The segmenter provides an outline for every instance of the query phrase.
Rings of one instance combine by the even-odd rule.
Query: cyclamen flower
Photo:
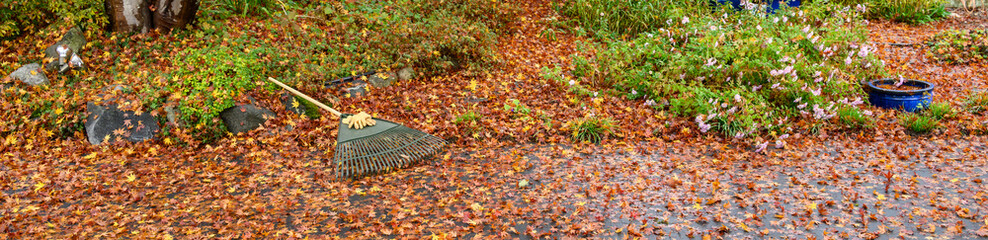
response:
[[[845,62],[846,65],[850,65],[852,63],[852,59],[849,57],[847,58],[846,58],[844,62]]]
[[[814,90],[809,91],[815,96],[819,96],[821,93],[822,88],[818,88]]]
[[[571,86],[576,84],[576,81],[574,80],[570,80],[569,82],[569,86],[570,84]]]
[[[636,90],[632,89],[631,94],[632,95],[637,95],[638,93]]]
[[[656,104],[657,103],[653,100],[650,99],[648,100],[642,105],[647,106],[655,106]]]
[[[899,75],[899,79],[898,80],[895,84],[894,86],[896,87],[900,87],[903,83],[904,85],[905,80],[906,80],[903,76]]]
[[[717,60],[715,58],[711,58],[709,59],[708,59],[706,64],[704,65],[707,66],[712,66],[717,63]]]
[[[758,86],[753,86],[752,89],[753,92],[755,92],[761,89],[762,87],[762,85],[756,85]]]
[[[739,132],[735,134],[734,138],[739,139],[744,137],[745,135],[745,133]]]
[[[873,112],[869,110],[865,110],[864,109],[863,114],[867,116],[872,116]]]
[[[783,148],[785,146],[785,142],[781,140],[776,140],[775,145],[776,148]]]
[[[854,101],[849,103],[851,105],[859,105],[864,103],[860,97],[857,97]]]
[[[689,23],[689,18],[684,16],[681,22],[682,24],[686,24]]]
[[[780,85],[780,83],[776,83],[772,85],[771,88],[774,89],[778,89]]]
[[[703,123],[700,123],[699,126],[701,132],[704,133],[705,133],[711,129],[712,127],[711,125]]]
[[[755,151],[756,153],[764,151],[767,147],[768,143],[767,141],[760,144],[758,144],[754,147],[756,147]]]
[[[858,53],[859,56],[863,58],[867,57],[868,56],[870,52],[870,48],[868,46],[864,46],[862,47],[861,47],[859,52]]]
[[[805,27],[801,30],[805,33],[809,33],[810,29],[810,27],[808,26]]]
[[[758,31],[762,31],[762,27],[759,25],[757,25],[756,28]]]
[[[807,103],[804,103],[799,105],[796,107],[799,109],[804,109],[807,105]]]
[[[799,103],[802,99],[802,97],[800,97],[796,98],[793,102],[795,103]]]
[[[742,99],[739,94],[735,94],[734,97],[735,102],[741,102],[742,100]]]

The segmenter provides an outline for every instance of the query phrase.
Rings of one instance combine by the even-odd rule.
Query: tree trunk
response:
[[[105,0],[105,6],[111,22],[111,30],[121,32],[140,32],[144,33],[152,29],[159,28],[168,31],[174,28],[180,28],[192,22],[195,18],[199,5],[197,0]]]

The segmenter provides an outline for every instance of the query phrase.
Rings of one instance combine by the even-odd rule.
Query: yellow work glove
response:
[[[360,112],[360,113],[353,115],[346,117],[348,118],[342,119],[343,123],[347,124],[349,128],[361,129],[367,126],[372,126],[376,124],[376,121],[372,117],[372,116],[364,112]]]

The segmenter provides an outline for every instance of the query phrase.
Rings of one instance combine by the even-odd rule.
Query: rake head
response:
[[[442,150],[448,142],[438,137],[385,120],[374,118],[378,124],[360,129],[352,129],[342,122],[340,124],[335,156],[338,177],[357,177],[383,171],[387,171],[407,166],[432,156]],[[346,118],[350,114],[343,114],[340,119]]]

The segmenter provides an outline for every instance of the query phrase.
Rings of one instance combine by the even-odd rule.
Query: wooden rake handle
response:
[[[267,79],[272,82],[278,85],[292,93],[312,103],[325,110],[330,112],[338,117],[342,114],[338,111],[312,98],[300,92],[293,88],[288,86],[281,82],[273,78],[269,77]]]

